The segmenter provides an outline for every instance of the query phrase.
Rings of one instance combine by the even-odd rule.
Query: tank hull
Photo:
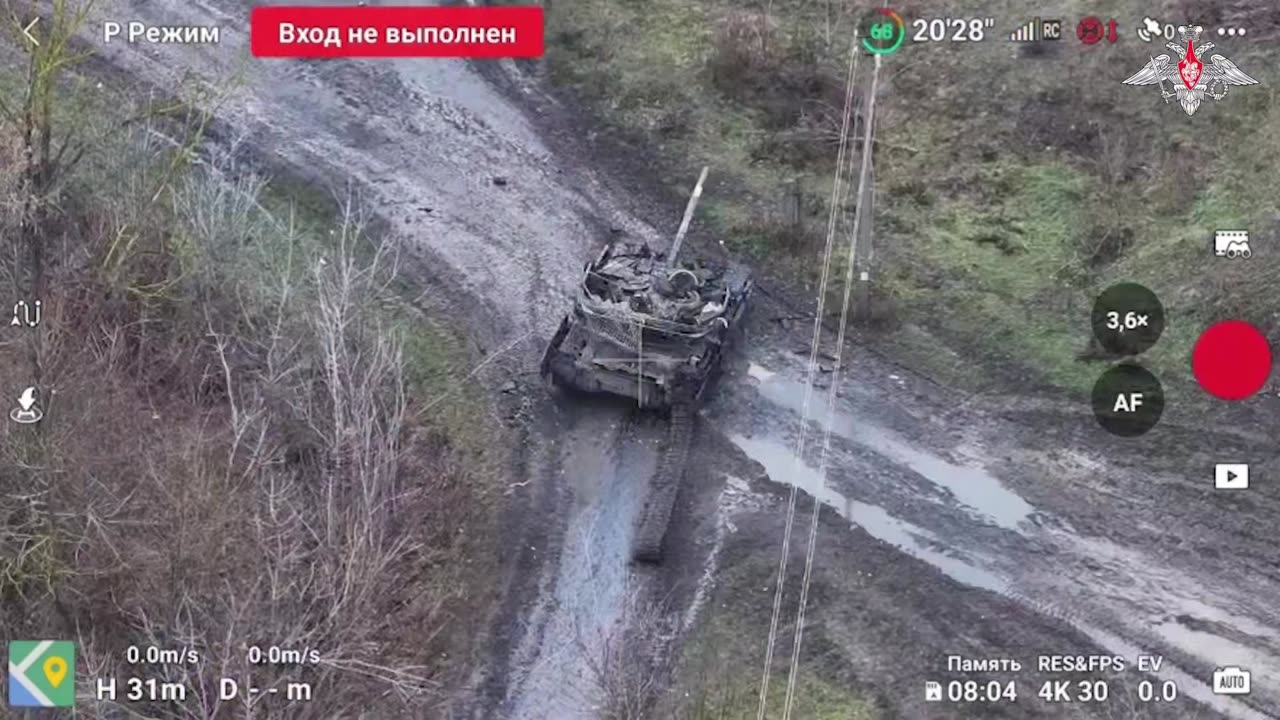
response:
[[[711,266],[697,261],[674,267],[644,245],[611,243],[585,268],[578,298],[553,335],[541,361],[541,373],[552,385],[584,393],[624,398],[640,407],[669,413],[670,422],[667,439],[636,526],[632,544],[632,560],[642,563],[661,562],[666,535],[692,443],[696,406],[714,383],[731,342],[739,335],[753,285],[748,274],[740,266]]]
[[[609,395],[630,399],[642,408],[667,409],[678,403],[697,403],[704,395],[718,371],[725,352],[742,319],[752,287],[750,279],[744,272],[718,271],[713,275],[717,285],[704,295],[711,295],[715,316],[702,323],[681,323],[632,311],[623,321],[601,309],[602,303],[595,302],[588,281],[584,280],[583,291],[571,312],[562,321],[546,349],[541,364],[542,375],[557,386],[586,393]],[[586,267],[587,279],[619,258],[608,246],[597,261]],[[689,302],[689,312],[696,312],[700,296]]]

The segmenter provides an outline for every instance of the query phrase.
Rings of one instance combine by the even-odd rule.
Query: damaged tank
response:
[[[726,345],[743,313],[752,286],[748,275],[738,268],[695,263],[673,266],[644,242],[616,241],[606,246],[596,260],[586,266],[574,308],[561,324],[545,354],[542,370],[554,383],[587,392],[611,394],[635,399],[640,407],[666,409],[680,403],[693,403],[701,398],[718,368]]]
[[[727,348],[739,329],[753,285],[747,268],[727,260],[680,259],[679,252],[708,172],[704,167],[668,255],[640,241],[621,239],[608,243],[594,261],[586,265],[573,308],[560,324],[544,355],[540,371],[553,385],[632,399],[642,408],[670,411],[667,441],[636,530],[632,556],[639,562],[657,562],[691,442],[694,406],[702,399],[717,374]]]
[[[745,268],[728,261],[717,263],[698,260],[679,262],[679,254],[709,170],[703,167],[668,255],[654,250],[644,242],[621,239],[608,242],[594,262],[587,263],[573,308],[560,324],[545,353],[540,371],[554,384],[592,393],[601,393],[633,398],[641,408],[669,409],[699,401],[719,367],[723,353],[745,309],[753,284]]]

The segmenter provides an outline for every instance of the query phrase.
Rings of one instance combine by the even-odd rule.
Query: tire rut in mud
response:
[[[538,648],[562,642],[553,629],[559,568],[565,553],[574,551],[566,546],[569,524],[576,503],[574,489],[562,479],[566,468],[573,465],[572,449],[593,433],[584,433],[583,427],[597,420],[592,407],[577,407],[536,385],[530,392],[535,394],[534,411],[522,427],[518,456],[511,469],[514,482],[503,523],[505,543],[510,552],[506,591],[492,615],[493,631],[479,653],[484,659],[469,688],[464,689],[447,717],[458,720],[482,720],[511,716]]]

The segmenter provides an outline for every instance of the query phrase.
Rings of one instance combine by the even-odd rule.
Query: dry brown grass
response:
[[[124,678],[141,677],[182,683],[187,702],[128,702],[129,710],[157,718],[435,716],[455,669],[442,655],[458,648],[440,632],[464,603],[459,536],[473,484],[442,430],[414,416],[397,306],[392,248],[366,235],[356,199],[347,197],[324,245],[262,205],[263,181],[220,154],[198,161],[200,116],[174,124],[139,123],[121,132],[82,168],[57,168],[58,201],[22,182],[28,135],[12,115],[0,121],[0,274],[8,296],[25,297],[33,243],[41,247],[42,324],[0,335],[0,396],[11,399],[29,383],[39,386],[45,419],[35,426],[0,425],[0,636],[73,638],[78,642],[80,695],[91,698],[98,677],[116,677],[122,684],[118,702],[83,702],[79,710],[90,717],[116,717],[124,705]],[[130,647],[197,651],[198,661],[132,666],[125,658]],[[314,704],[246,696],[245,687],[281,687],[285,681],[311,683]],[[250,646],[315,652],[314,660],[282,665],[252,663]],[[242,697],[218,700],[218,679],[236,679]],[[52,84],[50,102],[67,100]]]
[[[400,339],[366,309],[368,301],[385,293],[385,247],[359,253],[360,227],[349,212],[338,230],[338,246],[322,264],[315,255],[296,258],[308,271],[255,291],[215,272],[225,292],[174,277],[178,264],[139,254],[113,269],[129,286],[121,290],[96,275],[104,245],[118,240],[124,228],[111,221],[74,222],[77,238],[63,237],[66,256],[50,278],[45,321],[25,342],[9,342],[2,353],[5,378],[24,377],[30,356],[40,364],[47,419],[33,430],[8,427],[0,487],[4,565],[5,636],[75,632],[86,664],[107,675],[129,676],[122,653],[129,645],[198,649],[201,662],[148,669],[147,675],[185,682],[198,699],[180,711],[190,717],[240,716],[243,703],[215,701],[215,676],[265,686],[284,677],[311,682],[325,705],[259,708],[259,716],[353,715],[379,698],[419,702],[439,691],[432,642],[448,597],[423,582],[450,547],[441,545],[431,522],[457,494],[435,498],[433,487],[459,485],[442,448],[411,439]],[[245,654],[250,644],[319,651],[319,663],[295,670],[251,666]],[[410,451],[419,454],[414,475],[405,473],[400,460]],[[141,300],[139,288],[165,289]]]
[[[15,221],[19,220],[22,212],[21,194],[21,179],[26,167],[26,162],[22,148],[21,138],[11,126],[6,132],[0,133],[0,221],[5,224],[0,226],[0,231],[7,236],[16,229]]]

